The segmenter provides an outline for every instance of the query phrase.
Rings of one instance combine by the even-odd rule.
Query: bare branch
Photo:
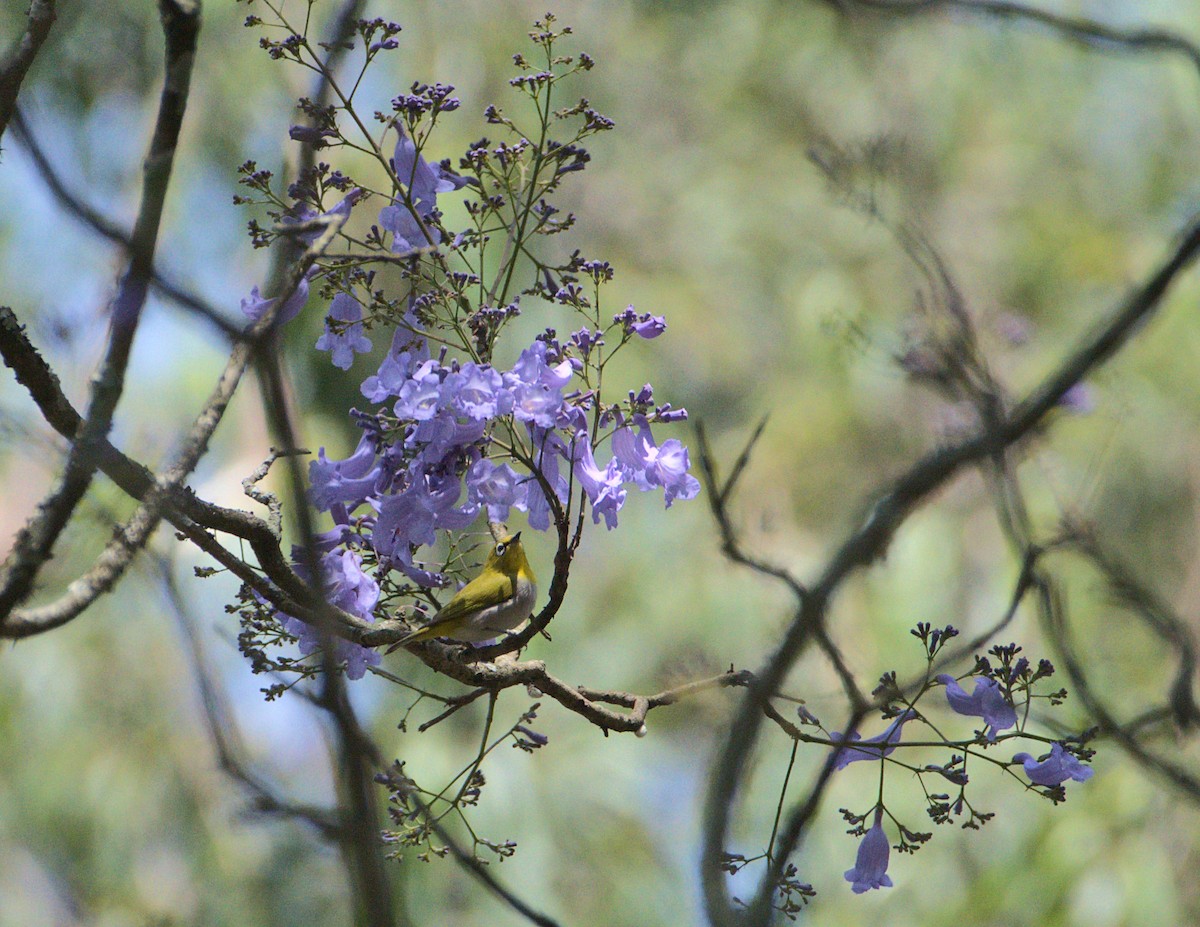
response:
[[[314,827],[326,841],[335,842],[341,839],[341,824],[332,810],[288,801],[250,770],[234,716],[225,701],[222,691],[214,681],[199,633],[185,597],[176,582],[171,563],[164,557],[155,555],[152,560],[184,638],[185,648],[197,685],[206,725],[220,768],[251,796],[255,813],[298,819]]]
[[[28,24],[26,30],[9,50],[0,66],[0,139],[16,109],[16,103],[22,82],[47,37],[56,18],[54,0],[31,0],[28,11]]]
[[[702,471],[705,476],[705,491],[722,539],[722,552],[732,561],[783,582],[799,600],[803,600],[807,592],[804,586],[785,569],[767,563],[746,553],[741,544],[732,523],[727,506],[736,481],[743,471],[752,449],[766,426],[765,417],[758,425],[735,463],[729,481],[722,485],[717,474],[715,461],[708,443],[706,431],[701,423],[697,423],[696,430],[698,451]]]
[[[961,11],[1000,19],[1028,22],[1040,25],[1067,39],[1097,50],[1134,53],[1173,53],[1183,55],[1200,75],[1200,48],[1176,32],[1154,28],[1124,28],[1111,26],[1086,18],[1058,14],[1008,0],[823,0],[844,13],[859,10],[870,10],[888,14],[909,15],[951,11]]]
[[[18,109],[14,112],[13,125],[18,139],[22,143],[50,192],[64,209],[103,237],[129,251],[133,248],[132,236],[70,190],[39,144],[31,128]],[[159,268],[150,266],[149,281],[153,288],[185,308],[207,320],[228,337],[235,340],[243,336],[241,327],[227,320],[219,310],[197,295],[171,279]]]
[[[380,780],[391,787],[395,793],[403,795],[404,800],[413,806],[430,829],[449,850],[455,860],[512,908],[532,923],[542,927],[559,927],[558,922],[535,910],[502,885],[487,867],[461,846],[441,824],[437,816],[411,789],[406,789],[392,777],[382,774]]]
[[[1135,329],[1154,314],[1174,279],[1200,254],[1200,222],[1187,228],[1179,244],[1147,282],[1137,289],[1021,403],[992,427],[960,443],[934,451],[915,464],[875,502],[864,524],[835,551],[817,582],[806,590],[784,638],[755,678],[730,725],[711,775],[705,806],[701,873],[708,916],[717,925],[735,924],[739,917],[730,902],[721,866],[735,796],[745,772],[763,717],[762,708],[807,646],[822,632],[828,602],[854,570],[869,564],[885,552],[895,532],[916,507],[967,466],[991,460],[1032,434],[1068,389],[1110,358]],[[779,855],[786,858],[792,851],[788,829],[779,840]]]
[[[37,575],[89,486],[97,465],[95,448],[106,436],[124,386],[125,371],[147,293],[147,280],[152,261],[178,137],[184,113],[199,24],[199,9],[184,9],[181,5],[164,0],[161,9],[166,48],[166,72],[155,129],[145,163],[142,199],[132,238],[130,261],[112,305],[112,322],[106,355],[92,383],[90,404],[68,456],[63,475],[49,495],[39,504],[37,513],[19,533],[11,553],[0,571],[0,629],[16,604],[27,598]]]

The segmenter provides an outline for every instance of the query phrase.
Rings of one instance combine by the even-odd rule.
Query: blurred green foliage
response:
[[[1200,195],[1200,78],[1181,58],[1088,51],[1035,28],[965,16],[840,18],[826,2],[573,2],[556,11],[600,64],[578,91],[618,122],[567,197],[582,221],[570,244],[616,265],[619,298],[669,319],[669,331],[619,368],[631,388],[644,382],[712,428],[719,458],[731,461],[758,417],[771,416],[736,505],[750,547],[808,576],[863,514],[875,489],[953,429],[957,411],[909,382],[896,364],[923,280],[884,226],[845,204],[809,158],[837,159],[888,220],[919,230],[945,260],[979,328],[995,374],[1020,396],[1163,255]],[[243,795],[217,768],[177,623],[147,571],[66,629],[6,649],[0,667],[0,926],[343,923],[349,915],[341,863],[301,825],[247,819]],[[853,766],[838,778],[796,863],[820,893],[807,918],[812,924],[1157,925],[1200,921],[1198,813],[1103,743],[1094,779],[1054,810],[996,775],[989,801],[998,818],[981,833],[942,830],[916,857],[893,857],[894,889],[853,897],[841,877],[856,853],[835,810],[869,788],[874,771]],[[550,704],[540,714],[551,745],[532,756],[503,749],[489,762],[477,830],[521,847],[495,874],[568,925],[676,925],[701,921],[695,871],[699,800],[711,744],[736,695],[721,691],[651,714],[649,738],[605,737]],[[1039,529],[1049,532],[1063,509],[1086,519],[1185,615],[1200,614],[1196,540],[1200,386],[1195,275],[1174,290],[1158,319],[1094,379],[1095,412],[1062,419],[1032,446],[1021,471]],[[787,619],[783,594],[724,563],[702,500],[661,512],[652,498],[631,498],[617,532],[588,534],[564,612],[530,652],[571,682],[648,693],[728,667],[757,667]],[[283,170],[292,102],[308,81],[268,60],[241,24],[246,6],[209,3],[162,250],[163,265],[231,311],[267,267],[240,232],[249,216],[230,205],[240,162]],[[152,3],[65,6],[21,100],[27,117],[73,187],[126,221],[134,212],[141,153],[156,100],[160,51]],[[920,619],[977,631],[999,616],[1016,573],[979,478],[965,475],[907,523],[884,562],[850,584],[835,604],[832,632],[863,679],[920,665],[907,630]],[[116,255],[52,206],[11,137],[1,159],[0,270],[10,302],[79,399],[94,362]],[[515,0],[423,1],[373,11],[404,23],[401,50],[365,86],[376,109],[415,80],[453,82],[464,102],[430,153],[453,157],[484,130],[474,114],[508,96],[509,59],[539,8]],[[307,801],[330,797],[324,742],[302,705],[264,704],[231,643],[228,582],[185,578],[194,615],[262,773]],[[151,464],[162,460],[219,369],[221,345],[199,324],[158,305],[142,337],[118,423],[118,442]],[[1163,649],[1106,597],[1096,575],[1064,562],[1071,612],[1109,697],[1125,717],[1161,697],[1170,668]],[[306,441],[341,456],[355,438],[347,417],[368,359],[345,376],[312,350],[322,313],[310,310],[287,334]],[[18,388],[0,378],[0,523],[10,535],[53,473],[52,444]],[[384,750],[436,779],[471,758],[481,705],[426,735],[396,731],[404,695],[370,676],[354,688]],[[413,924],[519,924],[449,861],[394,866]],[[235,403],[196,485],[200,495],[239,505],[240,481],[264,457],[268,443],[252,385]],[[739,849],[756,853],[767,836],[789,744],[770,734],[738,824]],[[126,503],[108,486],[45,580],[50,594],[92,557]],[[1123,5],[1047,1],[1048,8],[1162,24],[1200,41],[1196,0]],[[815,660],[796,670],[789,687],[821,715],[838,707],[836,680]],[[1032,615],[1022,611],[1010,632],[1034,657],[1047,654]],[[414,680],[445,688],[398,652],[386,664]],[[529,703],[511,690],[499,710],[509,724]],[[18,34],[20,9],[0,9],[0,35]],[[549,539],[532,539],[534,565],[548,574]],[[1014,318],[1030,326],[1025,345],[1004,339]],[[813,753],[794,779],[802,784],[822,758]],[[203,563],[184,551],[176,569]]]

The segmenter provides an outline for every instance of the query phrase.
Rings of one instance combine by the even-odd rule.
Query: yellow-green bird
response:
[[[468,642],[479,642],[494,638],[513,629],[530,616],[536,598],[536,578],[525,555],[518,533],[500,539],[488,554],[482,571],[454,595],[450,601],[435,614],[430,624],[404,637],[391,647],[388,652],[402,646],[441,637]]]

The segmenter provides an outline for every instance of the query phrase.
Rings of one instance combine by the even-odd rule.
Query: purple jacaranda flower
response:
[[[907,709],[896,717],[886,730],[879,735],[863,740],[857,731],[852,731],[847,739],[839,731],[830,732],[830,739],[836,743],[882,744],[887,746],[882,749],[864,750],[849,746],[838,747],[834,766],[834,770],[841,770],[851,763],[862,760],[878,760],[891,754],[901,739],[903,725],[917,716],[913,709]]]
[[[363,334],[362,309],[358,301],[351,295],[343,292],[338,294],[333,298],[325,325],[325,332],[316,343],[316,349],[330,351],[332,364],[342,370],[347,370],[352,364],[355,353],[366,353],[372,350],[372,342]],[[330,325],[330,319],[336,322],[348,323],[335,328]]]
[[[343,224],[349,218],[352,208],[363,195],[363,189],[356,187],[349,191],[333,208],[319,214],[305,203],[292,210],[292,214],[283,216],[280,223],[283,227],[305,223],[316,218],[327,219],[340,218]],[[324,234],[325,228],[315,227],[304,231],[295,233],[295,237],[306,245],[310,245]]]
[[[886,871],[890,855],[890,845],[882,826],[882,810],[877,810],[874,823],[861,840],[858,848],[855,867],[844,872],[844,878],[850,883],[854,893],[860,894],[870,890],[885,887],[892,887],[893,883]]]
[[[1034,759],[1030,754],[1022,752],[1013,756],[1013,763],[1022,763],[1027,776],[1033,784],[1051,787],[1059,785],[1069,779],[1082,782],[1092,777],[1094,769],[1082,763],[1072,754],[1066,751],[1061,743],[1054,743],[1048,756],[1039,761]]]
[[[574,472],[591,504],[594,523],[598,523],[601,517],[605,518],[606,527],[610,530],[617,526],[617,514],[626,499],[626,491],[623,486],[624,476],[615,457],[602,469],[597,466],[586,430],[578,435],[574,448],[575,453]]]
[[[411,138],[397,125],[398,140],[391,162],[397,178],[408,189],[408,203],[396,201],[382,209],[379,216],[380,226],[394,235],[391,250],[395,253],[411,251],[438,242],[438,233],[423,222],[436,208],[437,195],[458,189],[467,184],[468,180],[449,171],[438,164],[431,165],[419,154]]]
[[[423,472],[435,470],[450,456],[459,454],[462,450],[479,441],[483,437],[488,422],[481,420],[459,421],[450,409],[444,409],[431,419],[417,423],[408,438],[407,446],[411,449],[418,449],[409,469]]]
[[[329,506],[329,510],[334,522],[334,527],[326,532],[314,534],[312,538],[312,544],[317,551],[324,554],[348,544],[353,536],[349,515],[346,505],[340,502],[336,502]],[[304,548],[299,545],[293,545],[292,552],[292,559],[299,562],[304,556]]]
[[[378,514],[372,535],[372,544],[378,557],[395,560],[400,559],[400,551],[407,551],[409,547],[432,544],[436,539],[434,513],[428,499],[428,490],[423,479],[401,492],[384,496],[378,503]]]
[[[445,371],[437,360],[431,359],[421,364],[401,387],[394,411],[398,418],[416,421],[424,421],[434,418],[441,409],[443,402],[443,375]]]
[[[560,502],[566,503],[569,483],[560,471],[560,461],[567,458],[567,449],[557,433],[530,425],[531,438],[541,474]],[[535,530],[547,530],[552,521],[550,504],[546,496],[546,490],[534,474],[528,480],[525,504],[515,506],[526,511],[529,526]]]
[[[401,551],[407,551],[408,546],[432,545],[435,541],[437,529],[461,530],[469,526],[478,514],[478,506],[469,503],[464,509],[455,507],[462,490],[460,478],[450,475],[441,476],[425,474],[419,476],[408,488],[399,493],[383,497],[378,504],[379,513],[372,537],[372,543],[378,556],[394,560],[403,560]]]
[[[307,300],[309,292],[309,276],[316,271],[313,269],[301,280],[296,289],[279,310],[273,323],[277,327],[296,317]],[[240,309],[253,323],[257,322],[276,301],[277,297],[265,298],[260,295],[259,289],[257,285],[252,288],[250,295],[241,300]]]
[[[666,330],[666,322],[663,316],[654,316],[648,313],[638,314],[631,304],[624,311],[613,316],[613,323],[622,325],[627,335],[636,334],[648,340],[657,337]]]
[[[983,718],[986,724],[985,733],[989,741],[994,741],[998,732],[1013,727],[1017,721],[1016,711],[1006,698],[995,680],[983,677],[976,679],[973,693],[969,695],[950,674],[941,674],[935,678],[944,684],[948,703],[956,713]]]
[[[387,355],[381,363],[378,374],[367,377],[361,387],[362,395],[372,402],[382,402],[393,396],[397,396],[405,383],[419,366],[430,359],[428,343],[425,339],[402,329],[397,329],[393,337],[393,343]]]
[[[352,510],[367,499],[375,490],[380,474],[374,441],[370,434],[364,432],[354,453],[343,461],[329,461],[322,446],[316,460],[311,461],[309,466],[310,498],[317,511],[324,511],[339,503],[347,506]]]
[[[517,420],[531,423],[544,428],[551,428],[556,424],[558,411],[563,405],[562,391],[537,384],[519,383],[512,388],[511,394],[513,402],[512,413]]]
[[[468,183],[468,179],[455,174],[438,164],[431,165],[417,150],[415,142],[397,125],[398,139],[391,162],[398,180],[406,185],[413,201],[422,205],[417,209],[423,216],[436,208],[436,195],[460,189]]]
[[[469,468],[465,480],[468,493],[468,501],[487,506],[489,522],[503,522],[507,520],[510,507],[524,504],[530,481],[521,478],[508,464],[497,464],[486,458],[481,458]]]
[[[651,315],[637,322],[633,323],[630,327],[632,331],[645,339],[649,340],[657,337],[666,330],[666,323],[664,317]]]
[[[506,414],[513,409],[513,398],[511,392],[505,388],[501,374],[489,366],[469,362],[450,375],[445,382],[446,394],[452,398],[455,408],[468,418],[483,420]]]
[[[660,446],[655,443],[646,419],[638,414],[633,421],[638,427],[637,433],[629,426],[618,427],[613,436],[613,451],[629,476],[643,491],[658,486],[663,488],[666,507],[670,507],[675,499],[689,500],[699,493],[700,483],[688,473],[690,462],[687,448],[676,439],[669,439]]]
[[[377,604],[380,593],[380,586],[363,571],[361,558],[356,552],[347,550],[326,559],[326,567],[329,571],[331,584],[328,595],[331,603],[363,619],[373,619],[373,608]]]
[[[560,389],[568,383],[573,375],[574,369],[569,359],[552,366],[547,360],[547,344],[539,339],[522,352],[517,361],[505,377],[506,384],[513,386],[517,383],[542,386],[552,390]]]
[[[405,544],[395,548],[395,553],[393,557],[382,559],[381,565],[392,568],[398,569],[410,579],[419,585],[428,588],[438,588],[447,585],[447,579],[443,574],[426,570],[415,565],[411,551]]]
[[[329,603],[366,621],[374,621],[373,610],[378,601],[380,589],[377,583],[361,569],[361,557],[355,551],[332,551],[322,557],[321,562],[326,595]],[[336,643],[336,660],[346,661],[346,676],[351,679],[359,679],[365,674],[367,665],[377,665],[382,659],[378,652],[339,639]],[[290,616],[280,613],[279,617],[284,629],[298,638],[298,646],[303,655],[311,654],[321,646],[321,636],[315,627]],[[304,576],[306,571],[298,565],[297,572]]]
[[[517,725],[514,730],[524,735],[528,740],[531,746],[538,747],[544,746],[548,744],[549,740],[548,736],[534,731],[529,728],[522,725]]]
[[[417,218],[405,203],[394,203],[382,208],[379,214],[379,224],[382,229],[393,234],[393,239],[389,250],[396,254],[405,254],[438,242],[439,234]]]
[[[334,137],[338,134],[336,129],[329,127],[318,128],[313,126],[299,125],[294,125],[289,128],[289,138],[298,141],[310,144],[319,149],[325,147],[325,139]]]

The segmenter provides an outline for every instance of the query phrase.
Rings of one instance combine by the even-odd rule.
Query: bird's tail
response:
[[[384,653],[387,654],[413,643],[417,643],[433,639],[438,636],[438,628],[434,625],[430,625],[408,634],[389,647]]]

